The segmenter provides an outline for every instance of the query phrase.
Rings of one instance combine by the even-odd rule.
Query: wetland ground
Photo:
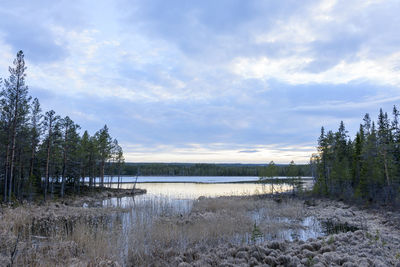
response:
[[[364,208],[326,199],[306,199],[288,194],[274,195],[204,197],[188,200],[174,200],[166,198],[147,198],[133,197],[129,191],[109,189],[103,192],[65,201],[54,201],[42,204],[24,204],[17,207],[1,206],[0,217],[0,266],[211,266],[396,266],[400,260],[400,213],[393,211]]]

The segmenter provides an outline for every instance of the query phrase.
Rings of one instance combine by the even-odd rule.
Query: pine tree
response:
[[[10,74],[9,78],[4,80],[0,78],[0,190],[3,202],[12,201],[14,197],[18,199],[28,198],[33,199],[35,193],[40,193],[34,188],[42,186],[45,201],[50,188],[52,196],[56,190],[63,197],[68,186],[73,186],[75,193],[77,185],[79,192],[80,178],[83,182],[86,176],[90,177],[90,186],[93,186],[93,180],[99,173],[104,181],[104,162],[111,158],[119,164],[123,163],[122,149],[116,140],[112,143],[106,126],[97,133],[94,137],[90,137],[86,131],[81,138],[78,132],[79,128],[68,116],[60,122],[54,111],[49,111],[43,117],[38,98],[31,101],[25,81],[26,75],[26,70],[23,51],[19,51],[9,70]],[[114,145],[113,151],[111,152],[113,143]],[[100,161],[100,171],[98,169]]]
[[[100,187],[104,187],[104,173],[105,163],[109,158],[111,156],[112,140],[109,134],[107,125],[104,126],[104,127],[97,132],[96,132],[95,136],[97,143],[99,153],[100,157]]]
[[[29,111],[28,105],[30,98],[28,95],[28,88],[25,84],[26,70],[23,51],[18,51],[16,58],[13,62],[13,67],[9,67],[10,77],[4,81],[4,88],[1,94],[2,99],[3,115],[9,125],[9,135],[7,149],[6,170],[7,168],[5,179],[5,189],[7,186],[7,181],[8,179],[8,201],[12,201],[11,199],[15,169],[15,159],[17,140],[19,132],[26,121],[26,118]],[[5,202],[7,200],[5,196]]]
[[[118,189],[120,188],[121,178],[121,170],[123,166],[125,160],[123,155],[123,151],[121,146],[119,146],[118,142],[116,142],[117,146],[116,147],[116,160],[117,164],[118,178]]]
[[[53,147],[53,141],[55,134],[57,125],[60,118],[57,114],[56,116],[55,113],[52,109],[51,111],[46,112],[44,119],[44,126],[46,130],[47,134],[46,139],[46,161],[45,174],[44,195],[44,199],[46,202],[47,196],[50,173],[50,162],[51,158],[50,158]]]
[[[33,186],[34,182],[36,186],[40,185],[41,181],[40,176],[35,176],[34,174],[36,155],[42,132],[42,120],[43,116],[41,112],[39,101],[36,97],[32,103],[31,107],[30,118],[30,123],[29,127],[30,131],[30,146],[31,154],[30,158],[29,177],[29,195],[32,200],[32,195]]]
[[[287,174],[286,174],[291,180],[293,192],[294,194],[296,178],[298,175],[298,169],[297,169],[294,161],[292,160],[289,165],[287,172]]]
[[[89,187],[93,187],[93,178],[90,174],[90,168],[91,144],[90,137],[87,131],[85,131],[80,141],[79,151],[80,159],[80,165],[82,182],[84,182],[86,177],[89,176]]]
[[[277,176],[278,174],[278,169],[274,162],[275,161],[270,161],[268,165],[265,170],[265,177],[269,177],[267,178],[271,179],[271,191],[273,195],[274,193],[274,185],[273,178]]]

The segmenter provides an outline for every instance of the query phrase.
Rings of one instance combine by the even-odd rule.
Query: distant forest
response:
[[[175,163],[125,163],[122,168],[121,174],[125,175],[136,176],[138,172],[142,176],[259,176],[263,176],[267,168],[268,164],[209,164]],[[290,164],[276,164],[276,170],[273,175],[280,176],[288,176],[288,172],[293,173],[297,176],[311,176],[310,164],[288,165]],[[111,164],[106,165],[106,175],[117,175],[118,171],[117,165]]]
[[[395,105],[392,112],[392,119],[389,119],[388,114],[381,109],[376,123],[372,121],[369,114],[365,115],[357,133],[353,140],[349,137],[343,122],[341,122],[337,131],[327,131],[322,127],[320,136],[318,140],[318,154],[314,155],[311,165],[316,166],[317,172],[317,182],[314,189],[316,193],[345,199],[356,200],[364,202],[377,202],[391,204],[400,202],[400,124],[399,120],[400,113]]]

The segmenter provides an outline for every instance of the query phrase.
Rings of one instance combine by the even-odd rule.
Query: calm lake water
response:
[[[292,190],[292,185],[286,184],[273,185],[269,184],[243,183],[184,183],[175,182],[171,183],[164,182],[160,183],[137,183],[136,188],[144,189],[148,190],[146,194],[140,195],[134,197],[112,198],[103,201],[103,206],[122,207],[124,208],[150,204],[151,203],[153,209],[157,210],[157,206],[162,207],[162,209],[168,208],[169,212],[176,214],[189,213],[192,206],[193,201],[201,197],[239,196],[244,196],[265,194],[275,192],[284,192]],[[130,189],[135,185],[132,183],[125,183],[120,185],[121,188]],[[116,188],[118,184],[112,184],[111,187]]]
[[[277,184],[271,183],[256,183],[259,177],[195,177],[191,176],[183,177],[163,176],[165,177],[138,177],[138,182],[135,188],[145,189],[148,193],[134,197],[113,198],[104,200],[102,206],[125,207],[123,208],[151,204],[155,210],[157,206],[168,206],[171,212],[176,213],[186,213],[190,211],[193,201],[201,197],[239,196],[246,196],[293,191],[293,185],[286,183],[281,183]],[[120,184],[120,188],[131,189],[134,187],[134,183],[127,182],[137,177],[123,177],[124,184]],[[303,181],[303,188],[310,188],[313,182],[307,176]],[[107,184],[113,188],[118,186],[116,183]],[[106,181],[109,181],[107,177]]]
[[[136,188],[147,189],[147,194],[134,197],[136,198],[163,197],[170,199],[175,199],[184,200],[182,199],[193,200],[202,197],[237,196],[266,194],[270,193],[285,192],[293,190],[293,185],[289,183],[256,183],[260,177],[249,176],[239,177],[210,177],[188,176],[173,176],[153,177],[146,176],[137,178]],[[129,189],[133,189],[136,177],[123,177],[123,182],[119,188]],[[310,188],[313,183],[309,176],[302,178],[303,188]],[[113,183],[109,184],[112,188],[117,188],[116,180],[114,177]],[[281,180],[290,178],[284,177],[277,177]],[[112,181],[107,176],[105,182]]]
[[[256,183],[259,177],[175,177],[168,176],[164,177],[139,177],[135,188],[147,189],[147,194],[127,197],[106,199],[101,204],[105,207],[122,207],[129,211],[118,215],[122,223],[124,232],[136,227],[135,225],[145,225],[150,228],[156,220],[165,216],[182,216],[191,212],[193,204],[199,197],[242,196],[265,194],[275,192],[285,192],[293,190],[293,186],[288,183],[273,184],[269,183]],[[283,230],[271,236],[267,233],[263,233],[259,240],[259,242],[276,238],[288,240],[299,239],[305,240],[323,235],[323,230],[320,223],[311,217],[306,217],[300,222],[301,228]],[[134,183],[127,181],[131,181],[137,177],[124,177],[124,183],[120,185],[121,188],[130,189],[134,187]],[[259,214],[261,210],[257,212],[248,214],[255,222],[259,223]],[[312,180],[306,178],[303,181],[303,187],[308,188],[312,187]],[[239,243],[251,239],[251,231],[244,236],[241,236]],[[283,224],[289,222],[284,218],[277,218]],[[118,184],[112,183],[107,185],[116,188]],[[232,236],[232,242],[235,242],[237,236]],[[127,244],[131,241],[125,240]]]

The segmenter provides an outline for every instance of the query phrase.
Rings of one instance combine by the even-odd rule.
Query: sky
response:
[[[315,151],[321,126],[335,131],[342,119],[352,138],[366,112],[375,119],[380,107],[389,113],[400,100],[400,0],[309,1],[287,0],[282,1],[268,0],[99,0],[95,1],[39,0],[0,0],[0,77],[8,78],[8,68],[19,49],[24,51],[27,68],[27,82],[31,96],[39,98],[44,111],[53,109],[61,116],[68,116],[91,134],[107,124],[113,137],[117,138],[124,150],[126,161],[139,162],[267,163],[272,160],[278,163],[306,163]]]

